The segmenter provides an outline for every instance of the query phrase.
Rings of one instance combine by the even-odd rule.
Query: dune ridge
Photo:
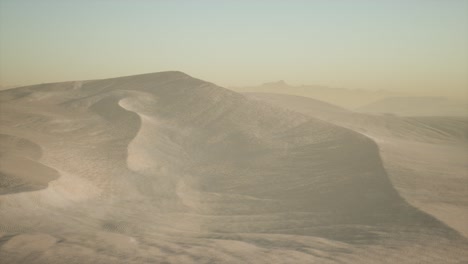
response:
[[[383,115],[379,116],[346,111],[337,112],[320,106],[315,100],[307,98],[301,98],[299,104],[295,96],[274,94],[274,95],[258,93],[253,95],[246,93],[253,98],[331,122],[348,128],[366,135],[376,141],[379,146],[385,168],[388,172],[392,182],[399,192],[409,203],[441,220],[468,238],[468,214],[467,207],[468,203],[467,174],[466,162],[468,158],[468,143],[467,139],[468,125],[468,118],[459,116],[424,116],[404,117],[392,115]]]
[[[100,263],[358,263],[419,263],[422,259],[427,263],[456,263],[467,258],[467,241],[449,226],[408,204],[394,188],[380,159],[378,145],[366,136],[344,126],[247,98],[243,95],[191,77],[181,72],[164,72],[101,80],[47,84],[17,88],[0,92],[2,118],[0,131],[24,136],[42,147],[41,161],[61,174],[43,190],[0,195],[0,258],[10,263],[57,263],[74,261]]]

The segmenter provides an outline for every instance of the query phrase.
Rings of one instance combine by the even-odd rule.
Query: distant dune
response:
[[[388,97],[358,108],[356,110],[360,112],[381,114],[384,113],[389,113],[404,116],[468,116],[468,103],[462,100],[458,100],[441,97]]]
[[[5,90],[14,88],[22,86],[20,85],[3,85],[5,86],[0,86],[0,90]]]
[[[463,166],[461,145],[465,143],[464,119],[422,119],[361,115],[320,101],[291,96],[252,94],[244,95],[175,71],[99,80],[42,84],[0,91],[0,147],[0,261],[7,263],[461,263],[468,261],[468,243],[463,223],[453,214],[465,214],[468,203]],[[435,149],[454,156],[436,155]]]
[[[307,97],[326,102],[348,109],[353,109],[364,106],[371,103],[384,98],[398,96],[402,96],[405,94],[382,90],[374,91],[359,89],[350,89],[330,87],[314,85],[310,85],[292,86],[283,81],[267,83],[258,86],[236,87],[229,87],[233,90],[242,93],[246,92],[257,93],[270,93],[295,95],[305,97]]]

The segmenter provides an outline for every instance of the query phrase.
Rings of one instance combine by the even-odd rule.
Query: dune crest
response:
[[[335,124],[280,107],[250,99],[240,94],[179,72],[164,72],[100,80],[47,84],[17,88],[0,92],[2,111],[0,133],[22,135],[32,141],[16,152],[27,157],[37,156],[37,145],[42,150],[42,162],[63,175],[41,190],[4,195],[0,196],[0,230],[3,243],[0,247],[0,258],[8,263],[56,263],[73,261],[101,263],[341,263],[349,261],[359,263],[418,262],[411,257],[424,254],[427,263],[455,263],[467,258],[467,240],[441,221],[409,205],[394,188],[381,161],[378,146],[371,139],[341,124]],[[16,166],[11,160],[6,160],[9,166]],[[25,245],[24,250],[18,250],[18,244]],[[338,112],[345,111],[326,105]],[[46,241],[40,247],[36,241]]]
[[[432,116],[402,117],[394,115],[382,115],[378,116],[347,111],[338,111],[313,99],[288,95],[261,93],[254,94],[246,93],[249,97],[340,125],[366,135],[374,140],[378,144],[385,168],[393,184],[401,195],[411,204],[436,217],[468,238],[468,227],[467,223],[468,209],[468,180],[466,172],[466,162],[468,158],[468,118],[459,116]]]

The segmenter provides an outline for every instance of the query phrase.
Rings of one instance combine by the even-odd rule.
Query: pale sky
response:
[[[455,94],[468,89],[468,0],[462,0],[341,0],[244,1],[198,0],[152,0],[79,0],[0,0],[0,86],[104,78],[160,71],[175,70],[224,86],[254,85],[282,79],[294,85],[313,84],[337,87],[432,92]]]

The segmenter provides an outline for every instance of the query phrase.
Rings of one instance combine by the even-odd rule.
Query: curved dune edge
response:
[[[255,99],[325,120],[347,128],[362,134],[374,141],[378,145],[383,164],[394,186],[406,201],[420,210],[432,215],[464,237],[468,239],[468,225],[466,225],[468,213],[468,178],[462,176],[466,174],[465,162],[468,157],[467,144],[468,119],[461,117],[403,117],[383,115],[376,116],[344,111],[339,112],[329,108],[319,107],[314,99],[302,97],[298,104],[294,100],[298,96],[283,95],[286,100],[282,100],[282,94],[255,93],[251,95]]]
[[[301,115],[248,101],[237,95],[179,74],[162,74],[86,82],[80,85],[68,84],[78,92],[87,92],[86,96],[64,100],[59,96],[55,102],[72,112],[45,121],[43,133],[51,133],[54,140],[47,142],[43,162],[57,169],[63,175],[42,191],[0,196],[3,217],[0,221],[0,259],[9,263],[59,263],[76,261],[98,263],[330,263],[421,263],[456,263],[466,258],[466,241],[445,233],[445,227],[406,205],[392,189],[380,160],[376,146],[367,138],[349,130]],[[43,93],[40,97],[52,100],[53,96]]]
[[[146,132],[146,134],[150,135],[154,137],[158,137],[158,129],[151,128],[151,125],[156,126],[162,125],[158,121],[146,114],[143,114],[138,110],[145,111],[145,107],[144,104],[139,106],[141,109],[136,106],[132,106],[130,102],[132,99],[127,98],[119,101],[119,105],[127,110],[137,113],[142,121],[142,127],[134,139],[129,143],[129,153],[127,161],[130,168],[140,173],[145,173],[145,170],[152,166],[157,167],[158,177],[166,177],[168,172],[166,167],[159,164],[153,160],[154,156],[149,153],[145,153],[144,147],[150,148],[152,142],[145,142],[145,132],[144,131],[148,129],[153,132]],[[183,179],[175,180],[178,176],[174,175],[170,175],[171,179],[171,183],[165,183],[167,188],[168,192],[173,193],[175,188],[177,190],[177,194],[181,196],[187,195],[187,193],[191,193],[191,199],[185,199],[185,201],[193,200],[189,203],[193,207],[200,206],[193,203],[194,199],[193,195],[198,196],[197,198],[200,199],[200,195],[204,196],[202,193],[195,191],[191,188],[187,189],[187,185]],[[151,95],[147,94],[141,94],[140,100],[146,103],[152,104],[153,105],[158,103],[151,99]],[[134,153],[138,153],[141,157],[134,157]],[[151,157],[149,160],[145,161],[145,157]],[[180,190],[184,190],[185,194],[180,192]],[[143,146],[143,152],[141,147]],[[136,149],[133,152],[132,149]]]
[[[27,139],[6,134],[0,134],[0,195],[32,191],[35,191],[47,188],[50,182],[59,178],[60,176],[56,170],[40,162],[42,154],[42,148],[37,144]]]

